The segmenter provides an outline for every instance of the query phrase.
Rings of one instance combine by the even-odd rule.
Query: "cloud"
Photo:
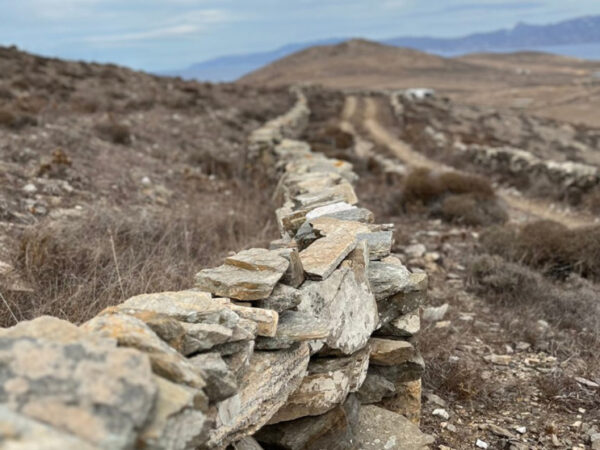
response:
[[[234,16],[223,10],[211,9],[205,10],[195,10],[169,17],[160,25],[144,29],[140,29],[136,31],[118,32],[107,34],[86,37],[84,40],[91,43],[112,43],[129,42],[187,36],[197,34],[206,30],[209,25],[214,24],[229,22],[235,19]]]
[[[460,4],[441,9],[438,11],[447,13],[452,12],[460,12],[480,10],[515,10],[532,9],[544,6],[544,2],[534,1],[523,2],[525,1],[521,1],[517,2],[504,2],[500,3],[496,2],[484,2],[476,3]]]

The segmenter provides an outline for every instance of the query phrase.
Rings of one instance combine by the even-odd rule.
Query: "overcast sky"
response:
[[[273,49],[291,42],[306,42],[332,37],[384,38],[409,35],[430,36],[456,36],[474,32],[514,26],[519,21],[542,24],[584,15],[600,14],[600,0],[528,0],[514,1],[488,0],[0,0],[0,44],[17,46],[31,52],[64,58],[112,62],[150,71],[181,68],[216,56]]]

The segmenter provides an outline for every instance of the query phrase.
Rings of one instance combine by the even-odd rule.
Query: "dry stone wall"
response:
[[[467,126],[461,123],[462,116],[454,117],[448,112],[453,110],[440,101],[432,101],[434,93],[424,96],[409,95],[410,91],[396,91],[390,94],[390,104],[397,118],[404,124],[407,109],[411,109],[412,114],[420,114],[420,107],[429,112],[430,122],[424,129],[423,140],[434,147],[442,150],[448,148],[465,156],[472,163],[493,173],[505,173],[517,176],[544,178],[553,183],[566,188],[575,188],[585,191],[589,190],[600,184],[600,169],[593,165],[571,161],[559,161],[542,158],[515,145],[483,145],[463,142],[460,137],[461,132],[476,133]],[[498,140],[498,136],[504,136],[509,141],[529,141],[545,144],[544,138],[548,139],[548,147],[552,144],[566,150],[570,149],[585,153],[591,151],[588,147],[563,130],[556,131],[557,136],[552,135],[547,126],[531,123],[527,125],[537,133],[522,130],[522,122],[506,119],[496,121],[494,115],[488,115],[485,132],[489,134],[490,140]],[[454,132],[441,124],[445,121],[435,118],[441,111],[448,115],[445,120],[455,127]],[[518,130],[512,138],[504,122]],[[471,112],[471,119],[478,118],[477,113]]]
[[[374,223],[373,213],[359,206],[352,184],[357,178],[349,163],[312,153],[307,143],[289,139],[298,135],[309,119],[307,100],[297,88],[297,102],[290,111],[253,133],[249,143],[254,158],[281,174],[277,196],[282,202],[276,213],[282,237],[265,249],[248,249],[226,258],[221,266],[200,271],[192,290],[139,295],[106,310],[80,327],[52,317],[43,317],[0,331],[0,447],[9,449],[259,449],[263,447],[287,449],[422,449],[433,440],[419,431],[420,379],[424,365],[414,341],[420,327],[419,308],[427,292],[427,276],[422,273],[412,273],[392,254],[393,226]]]

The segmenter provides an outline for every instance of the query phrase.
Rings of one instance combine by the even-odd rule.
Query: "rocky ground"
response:
[[[556,448],[595,448],[599,446],[600,368],[596,351],[598,330],[564,325],[540,309],[525,291],[516,293],[516,303],[482,288],[473,264],[485,254],[479,239],[486,227],[449,223],[429,214],[423,207],[402,209],[402,191],[412,164],[438,169],[451,159],[419,141],[420,134],[403,132],[402,122],[395,120],[387,110],[368,117],[369,104],[348,105],[348,99],[338,93],[322,91],[313,94],[313,105],[319,104],[309,131],[314,142],[322,146],[322,150],[353,161],[360,170],[361,180],[357,192],[362,193],[361,201],[387,222],[394,223],[399,232],[396,237],[397,251],[408,268],[425,270],[430,276],[429,304],[423,311],[423,329],[420,336],[421,349],[427,362],[424,385],[422,429],[435,436],[439,449],[490,448],[537,449]],[[561,289],[580,294],[583,285],[591,289],[591,311],[598,311],[598,285],[573,274],[566,282],[543,279],[537,290]],[[567,202],[554,206],[557,218],[567,223],[594,224],[593,218],[580,204],[579,211]],[[522,202],[508,203],[501,201],[509,214],[511,223],[528,223],[537,220],[534,209],[524,211]],[[446,123],[464,133],[474,124],[460,126],[465,116],[448,114],[443,122],[431,114],[432,121],[420,128]],[[533,153],[544,145],[544,140],[529,136],[520,145]],[[373,158],[374,153],[401,164],[393,170]],[[518,193],[514,183],[511,187],[505,179],[497,178],[496,189],[509,188]],[[522,286],[504,280],[500,290],[517,290]],[[493,132],[480,127],[480,139],[494,140]],[[369,162],[360,159],[359,148],[369,147]],[[397,141],[381,140],[380,128],[388,132]],[[390,107],[384,100],[373,99],[381,109]],[[559,141],[552,139],[557,153],[561,152]],[[515,116],[530,123],[538,119]],[[581,337],[591,331],[591,341]],[[341,131],[334,131],[342,117]],[[569,159],[569,153],[562,152],[562,158]],[[477,170],[474,166],[464,165],[470,170]],[[511,135],[499,133],[507,140]],[[518,265],[517,270],[530,271]],[[453,105],[446,109],[461,109]]]

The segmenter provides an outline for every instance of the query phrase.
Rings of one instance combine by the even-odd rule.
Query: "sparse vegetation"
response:
[[[504,210],[497,201],[492,187],[488,181],[477,176],[455,172],[436,173],[426,168],[416,168],[405,179],[400,196],[400,202],[405,209],[427,208],[432,215],[441,216],[445,221],[473,226],[485,226],[506,221],[508,217]]]
[[[488,252],[501,255],[511,261],[518,261],[541,270],[547,275],[557,278],[565,278],[571,273],[575,273],[584,277],[596,280],[600,280],[600,226],[595,226],[576,229],[569,229],[562,225],[551,221],[538,221],[527,224],[521,228],[511,227],[495,227],[485,231],[481,237],[481,243]]]
[[[42,314],[56,315],[75,322],[80,322],[88,319],[105,307],[116,304],[131,296],[141,293],[184,289],[193,287],[193,276],[200,268],[217,263],[229,251],[252,245],[266,245],[269,239],[277,236],[267,192],[257,196],[257,191],[246,186],[240,186],[218,205],[206,203],[205,199],[196,196],[168,212],[159,208],[143,208],[127,209],[94,205],[77,217],[67,217],[57,220],[48,220],[26,230],[22,236],[15,257],[16,266],[35,293],[9,295],[6,300],[19,320],[29,319]],[[12,318],[3,312],[1,326],[11,325]],[[228,211],[221,209],[227,203]]]

